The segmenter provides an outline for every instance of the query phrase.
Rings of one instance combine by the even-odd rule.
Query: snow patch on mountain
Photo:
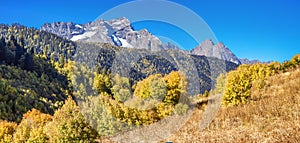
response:
[[[78,28],[83,28],[81,25],[77,24],[74,26]]]
[[[81,33],[77,31],[73,31],[72,34],[74,35],[79,34]]]
[[[96,32],[92,31],[90,32],[85,32],[84,34],[78,35],[73,36],[70,40],[75,41],[81,40],[82,39],[89,38],[96,34]]]
[[[133,46],[127,42],[127,40],[120,38],[118,38],[122,44],[122,47],[133,48]]]

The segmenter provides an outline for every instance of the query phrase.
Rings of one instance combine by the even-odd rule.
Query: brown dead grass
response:
[[[197,111],[194,115],[181,130],[166,141],[181,142],[300,142],[300,67],[299,69],[271,77],[267,82],[267,86],[263,89],[259,91],[252,91],[252,98],[255,100],[248,104],[239,106],[226,107],[222,107],[219,111],[216,118],[208,128],[202,131],[199,128],[201,120],[201,111]]]
[[[173,134],[170,138],[160,141],[163,142],[171,141],[175,143],[188,142],[264,142],[300,142],[300,67],[296,70],[274,76],[269,79],[265,88],[261,90],[252,90],[252,101],[245,105],[225,107],[221,107],[216,117],[206,130],[200,130],[200,125],[203,113],[203,109],[196,109],[193,114],[182,128],[177,132]],[[113,142],[108,138],[99,139],[100,142]],[[140,132],[139,129],[133,132]],[[125,136],[128,133],[124,133]],[[135,138],[133,135],[131,138]]]

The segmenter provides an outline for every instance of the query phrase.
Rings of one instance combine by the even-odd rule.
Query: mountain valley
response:
[[[190,51],[181,49],[170,43],[166,44],[146,29],[135,31],[130,22],[126,17],[116,19],[108,20],[98,20],[84,24],[69,22],[62,22],[46,23],[39,29],[26,27],[20,24],[0,25],[0,142],[94,142],[133,141],[132,136],[137,134],[136,141],[146,139],[140,133],[144,131],[149,131],[149,136],[158,133],[150,131],[158,129],[165,123],[169,123],[176,127],[183,126],[167,136],[147,138],[147,141],[164,142],[168,140],[182,142],[209,142],[222,141],[235,142],[252,141],[256,142],[269,141],[289,141],[293,142],[299,140],[297,133],[299,129],[298,121],[299,107],[299,87],[297,83],[299,79],[300,54],[296,55],[290,60],[283,62],[269,62],[251,61],[247,59],[240,59],[222,42],[215,43],[208,38]],[[215,106],[221,109],[214,111],[217,118],[206,121],[204,114]],[[204,119],[208,124],[201,131],[198,127]],[[257,131],[264,133],[258,139]],[[287,124],[280,124],[284,119]],[[236,138],[232,138],[232,134],[236,134]]]

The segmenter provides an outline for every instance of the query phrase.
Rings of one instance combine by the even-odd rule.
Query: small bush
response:
[[[178,115],[182,115],[186,113],[189,107],[188,105],[180,103],[179,102],[176,106],[175,104],[175,113]]]

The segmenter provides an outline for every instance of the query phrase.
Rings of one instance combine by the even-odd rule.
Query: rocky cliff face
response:
[[[241,64],[241,63],[237,57],[221,42],[215,44],[210,40],[209,39],[201,43],[201,44],[190,51],[190,54],[195,55],[201,55],[209,57],[214,57],[220,59],[221,59],[232,62],[237,64]]]
[[[72,22],[55,22],[53,23],[45,23],[41,28],[41,30],[56,34],[56,35],[60,35],[59,36],[67,39],[71,39],[74,35],[79,35],[84,33],[85,31],[81,24],[75,24]]]
[[[130,48],[145,49],[152,51],[156,51],[168,49],[181,50],[176,46],[170,43],[165,44],[160,41],[160,39],[151,34],[147,29],[143,29],[136,32],[131,25],[130,21],[126,17],[106,21],[104,20],[98,20],[84,24],[78,24],[70,22],[63,22],[47,23],[42,26],[41,29],[42,30],[53,33],[59,36],[73,41],[88,42],[110,43],[111,44],[117,46]],[[237,57],[222,43],[215,44],[210,40],[206,40],[194,49],[190,51],[180,50],[186,54],[201,55],[209,57],[213,57],[232,62],[239,64],[241,63]]]
[[[53,33],[57,35],[73,41],[89,42],[93,42],[108,43],[118,46],[131,48],[146,49],[153,51],[156,51],[173,47],[171,48],[177,47],[170,44],[163,44],[160,40],[145,29],[139,31],[135,31],[131,26],[131,24],[129,20],[123,17],[123,18],[116,19],[107,21],[103,20],[98,20],[84,24],[75,24],[71,22],[66,22],[68,23],[63,22],[47,23],[42,26],[41,29],[42,30]]]

